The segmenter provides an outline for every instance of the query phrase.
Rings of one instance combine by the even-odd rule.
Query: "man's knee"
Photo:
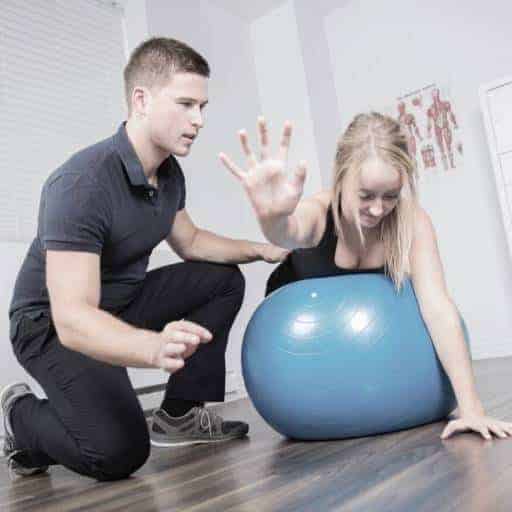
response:
[[[223,289],[224,290],[223,295],[228,298],[229,302],[233,305],[233,312],[238,312],[242,305],[245,292],[245,279],[243,274],[237,265],[225,265],[225,273],[223,281],[224,284]]]
[[[150,444],[148,432],[146,428],[145,432],[139,432],[130,435],[129,433],[121,436],[114,436],[109,439],[105,438],[106,442],[102,442],[103,446],[98,448],[93,455],[88,455],[88,463],[90,476],[98,480],[103,481],[120,480],[128,477],[142,466],[148,459],[150,452]]]
[[[239,267],[236,265],[230,265],[229,284],[232,289],[242,298],[243,298],[245,291],[245,278]]]
[[[212,277],[215,284],[215,294],[220,295],[233,295],[242,300],[245,292],[245,278],[238,265],[232,264],[208,263],[203,263],[204,267]]]

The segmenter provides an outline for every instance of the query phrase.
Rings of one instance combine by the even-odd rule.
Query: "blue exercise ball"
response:
[[[456,400],[450,383],[437,357],[430,337],[421,315],[411,282],[407,280],[398,294],[391,280],[383,274],[357,274],[298,281],[277,290],[265,299],[255,311],[246,329],[242,349],[242,370],[247,391],[256,409],[269,425],[286,437],[307,440],[335,439],[364,436],[409,428],[445,418],[456,406]],[[467,343],[467,332],[463,323]]]

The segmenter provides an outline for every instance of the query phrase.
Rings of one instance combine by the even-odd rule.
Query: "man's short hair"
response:
[[[124,70],[124,82],[126,99],[129,113],[131,113],[131,97],[134,87],[139,86],[151,87],[162,85],[169,80],[173,72],[186,72],[198,74],[205,77],[209,77],[210,69],[207,61],[196,51],[185,43],[171,38],[157,37],[146,40],[140,44],[132,53]]]

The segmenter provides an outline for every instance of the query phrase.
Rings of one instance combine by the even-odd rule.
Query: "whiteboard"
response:
[[[512,77],[507,77],[481,86],[480,91],[480,98],[484,122],[493,168],[500,205],[510,253],[512,257]]]

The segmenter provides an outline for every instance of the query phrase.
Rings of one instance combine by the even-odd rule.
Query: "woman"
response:
[[[320,192],[307,199],[301,199],[306,173],[305,163],[301,162],[290,180],[286,175],[285,166],[291,135],[291,124],[286,122],[277,156],[270,157],[266,123],[262,117],[258,119],[261,158],[257,158],[250,148],[246,131],[240,131],[240,142],[249,162],[245,172],[223,153],[219,155],[222,162],[242,183],[254,208],[264,235],[273,244],[293,250],[284,264],[278,267],[269,280],[267,292],[290,281],[301,279],[358,272],[386,272],[399,291],[405,278],[411,279],[423,318],[432,338],[437,354],[451,382],[457,399],[459,417],[448,422],[441,435],[443,440],[459,431],[476,431],[488,440],[494,435],[502,439],[512,435],[512,424],[486,416],[476,391],[469,354],[465,342],[457,310],[447,291],[434,229],[429,217],[417,202],[414,162],[407,151],[407,139],[398,122],[391,118],[377,113],[356,115],[337,144],[332,189]]]

